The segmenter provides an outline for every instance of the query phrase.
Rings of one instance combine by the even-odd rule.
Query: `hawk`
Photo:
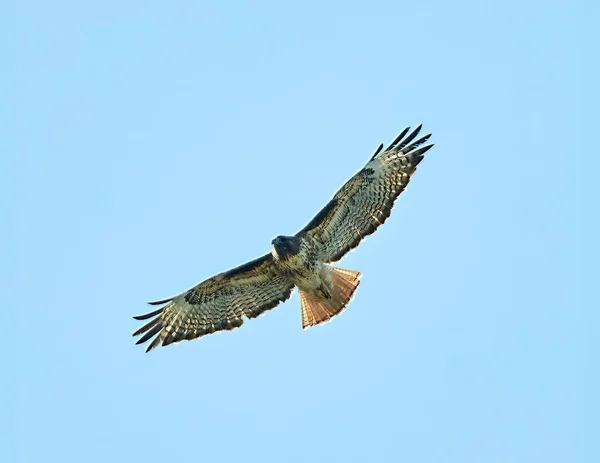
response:
[[[406,187],[426,151],[434,144],[423,145],[430,139],[431,133],[416,140],[421,129],[420,125],[408,135],[409,128],[404,129],[386,150],[381,144],[367,164],[344,185],[329,202],[303,229],[293,236],[277,236],[272,242],[272,251],[259,258],[208,279],[180,295],[150,304],[163,306],[156,310],[134,318],[138,320],[152,319],[135,332],[134,336],[143,335],[136,344],[151,341],[146,352],[160,345],[164,346],[184,340],[190,340],[222,330],[231,330],[241,326],[245,318],[254,318],[273,308],[290,297],[295,286],[299,288],[303,329],[328,322],[343,311],[352,299],[359,284],[360,272],[330,266],[339,260],[386,221],[397,198]]]

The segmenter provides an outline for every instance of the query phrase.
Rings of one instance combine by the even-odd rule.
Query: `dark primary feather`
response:
[[[171,298],[169,298],[164,300],[158,301],[154,301],[148,302],[148,304],[153,305],[159,305],[164,304],[173,299]]]
[[[160,317],[156,317],[156,318],[152,320],[148,323],[133,333],[133,336],[137,336],[147,331],[160,321]],[[161,314],[163,310],[161,308],[160,312]]]
[[[404,139],[402,141],[399,145],[394,148],[394,149],[399,151],[411,142],[420,132],[422,128],[422,125],[419,125],[415,130]]]
[[[373,160],[377,155],[378,154],[380,153],[383,148],[383,144],[380,144],[379,146],[373,155],[370,160]]]
[[[405,148],[400,149],[401,154],[402,153],[409,153],[417,147],[428,141],[431,136],[431,134],[429,134],[424,136],[410,145]],[[413,156],[415,156],[415,153],[412,153]],[[432,146],[434,145],[430,145],[430,147]]]
[[[410,127],[406,127],[386,149],[386,151],[390,151],[390,150],[394,149],[395,145],[403,138],[410,129]]]
[[[305,227],[301,231],[296,234],[296,236],[300,236],[320,225],[334,209],[337,204],[338,200],[335,198],[329,201]]]
[[[150,313],[138,316],[134,316],[133,318],[137,320],[144,320],[152,317],[162,312],[162,309],[159,309],[155,311]],[[157,302],[150,302],[148,303],[152,305],[163,304],[170,301],[172,299],[168,299],[163,301]]]
[[[424,157],[423,154],[433,147],[435,145],[431,144],[421,148],[411,153],[415,160],[415,166],[419,164]]]
[[[149,331],[141,338],[136,342],[136,344],[140,344],[145,342],[147,341],[160,331],[162,330],[163,326],[157,323],[161,320],[159,319],[158,319],[145,326],[153,327],[152,326],[154,327]],[[136,332],[135,336],[136,335],[138,335],[144,332],[146,330],[140,332]]]

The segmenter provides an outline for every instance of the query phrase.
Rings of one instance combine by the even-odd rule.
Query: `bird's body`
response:
[[[289,277],[291,282],[301,291],[308,293],[314,293],[326,298],[330,298],[333,291],[333,285],[332,280],[328,266],[319,259],[318,251],[318,247],[312,239],[302,240],[295,236],[280,236],[273,240],[274,247],[272,253],[274,258],[274,262],[279,271]]]
[[[420,126],[410,134],[406,128],[384,152],[381,145],[369,162],[340,189],[329,203],[297,235],[276,237],[272,242],[273,248],[271,252],[259,258],[209,279],[179,296],[150,304],[165,306],[153,312],[135,318],[139,320],[153,319],[133,334],[143,335],[138,344],[154,338],[147,350],[186,339],[190,340],[220,330],[230,330],[243,325],[243,318],[254,318],[289,298],[294,287],[299,288],[304,328],[327,322],[344,310],[352,298],[359,284],[360,272],[330,266],[359,244],[364,237],[373,233],[389,216],[395,200],[405,188],[423,156],[433,145],[421,146],[429,139],[427,135],[413,142],[420,130]]]

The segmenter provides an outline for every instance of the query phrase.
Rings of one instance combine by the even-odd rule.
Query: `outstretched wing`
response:
[[[386,150],[379,154],[384,146],[379,147],[369,162],[338,191],[333,198],[297,236],[313,238],[320,248],[321,258],[326,262],[337,261],[358,245],[363,238],[373,233],[389,216],[396,199],[407,185],[418,164],[423,158],[423,154],[431,148],[432,144],[418,148],[430,139],[431,133],[413,142],[421,130],[421,124],[414,131],[407,136],[409,128],[405,129]]]
[[[154,317],[150,322],[135,332],[134,337],[145,333],[136,343],[143,343],[156,336],[147,348],[146,353],[161,344],[165,346],[178,341],[194,339],[221,330],[231,330],[243,325],[243,317],[253,318],[276,306],[290,297],[294,284],[287,278],[276,271],[271,253],[231,270],[212,277],[182,294],[170,299],[149,303],[153,305],[167,304],[154,312],[133,318],[143,320]]]

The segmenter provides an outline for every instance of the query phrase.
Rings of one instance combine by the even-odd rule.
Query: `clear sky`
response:
[[[598,111],[591,101],[598,42],[592,2],[338,2],[161,2],[107,1],[27,1],[8,8],[9,60],[15,64],[9,94],[9,148],[2,189],[9,220],[6,261],[0,276],[9,284],[3,340],[11,380],[5,383],[9,417],[0,436],[5,461],[34,462],[206,461],[287,462],[588,462],[597,460],[598,298],[590,289],[599,274],[583,216],[598,216],[598,199],[590,183],[597,168]],[[302,332],[298,296],[239,329],[145,353],[130,335],[140,325],[130,317],[148,311],[146,301],[170,297],[215,274],[266,253],[274,236],[298,232],[348,178],[366,163],[379,143],[389,143],[405,126],[422,123],[435,142],[386,224],[339,265],[363,272],[362,283],[349,309],[329,324]]]

